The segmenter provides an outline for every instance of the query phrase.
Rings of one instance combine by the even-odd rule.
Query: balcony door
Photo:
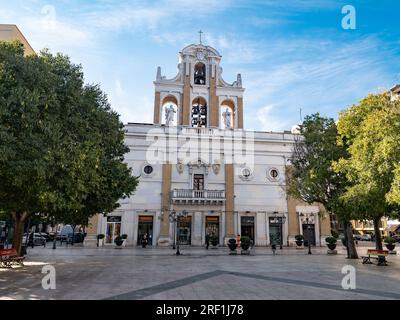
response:
[[[204,190],[204,175],[202,174],[196,174],[194,175],[193,188],[195,190],[200,191]]]

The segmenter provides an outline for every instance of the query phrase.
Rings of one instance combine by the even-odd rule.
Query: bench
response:
[[[387,265],[387,262],[385,257],[389,254],[388,250],[382,250],[372,249],[368,249],[367,252],[367,256],[362,256],[363,262],[361,263],[366,264],[373,264],[371,260],[371,258],[377,260],[377,264],[380,266],[383,265]]]
[[[23,261],[25,257],[20,257],[15,249],[3,249],[1,250],[0,251],[0,266],[2,266],[6,268],[11,268],[13,264],[18,264],[23,266]]]

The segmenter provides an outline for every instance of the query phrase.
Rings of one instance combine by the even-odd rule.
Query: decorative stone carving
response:
[[[215,175],[218,175],[219,174],[221,165],[217,159],[212,166],[212,168],[214,172]]]
[[[173,106],[172,105],[168,107],[165,110],[166,126],[171,126],[173,123],[174,119],[174,115],[176,112]]]
[[[229,108],[226,108],[225,112],[222,113],[223,117],[225,128],[230,128],[232,127],[231,120],[232,113],[230,112]]]
[[[198,161],[189,163],[188,165],[189,167],[189,173],[192,174],[194,169],[197,169],[204,168],[204,171],[205,175],[208,175],[211,165],[202,161],[200,158]]]
[[[184,170],[184,166],[183,161],[182,159],[178,159],[177,165],[176,165],[178,173],[181,174],[182,174]]]

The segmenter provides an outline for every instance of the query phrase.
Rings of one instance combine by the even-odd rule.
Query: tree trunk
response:
[[[18,214],[20,213],[14,213],[12,214],[15,224],[15,228],[13,242],[13,247],[17,252],[20,257],[21,255],[22,244],[23,238],[23,234],[25,222],[29,215],[28,213]]]
[[[381,234],[380,229],[379,230],[381,220],[381,216],[373,218],[375,236],[375,241],[376,249],[381,250],[383,249],[382,242],[382,238]]]
[[[350,259],[358,259],[358,256],[354,241],[353,233],[352,229],[352,225],[350,221],[344,221],[345,232],[345,236],[346,242],[345,240],[347,252],[347,257]]]

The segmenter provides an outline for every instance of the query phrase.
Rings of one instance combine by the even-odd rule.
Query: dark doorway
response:
[[[137,245],[141,245],[141,241],[143,237],[143,235],[147,233],[148,237],[148,240],[147,244],[149,245],[153,245],[153,216],[139,216],[138,228],[138,232]]]
[[[254,240],[254,229],[255,231],[254,224],[254,217],[248,217],[242,216],[241,219],[241,234],[242,238],[244,236],[249,237],[253,242]]]
[[[191,217],[189,216],[187,217],[179,217],[178,221],[177,222],[177,242],[182,245],[190,245],[191,243]]]
[[[315,233],[315,225],[313,224],[303,224],[302,227],[304,239],[304,244],[306,247],[309,240],[311,244],[313,246],[317,245],[316,244]]]
[[[217,216],[207,216],[206,218],[205,231],[207,236],[207,234],[210,236],[216,236],[218,239],[218,244],[219,242],[219,217]]]
[[[283,239],[282,220],[281,221],[282,218],[280,216],[278,223],[272,222],[275,221],[275,218],[270,218],[269,221],[269,230],[270,244],[281,245],[283,245]]]

